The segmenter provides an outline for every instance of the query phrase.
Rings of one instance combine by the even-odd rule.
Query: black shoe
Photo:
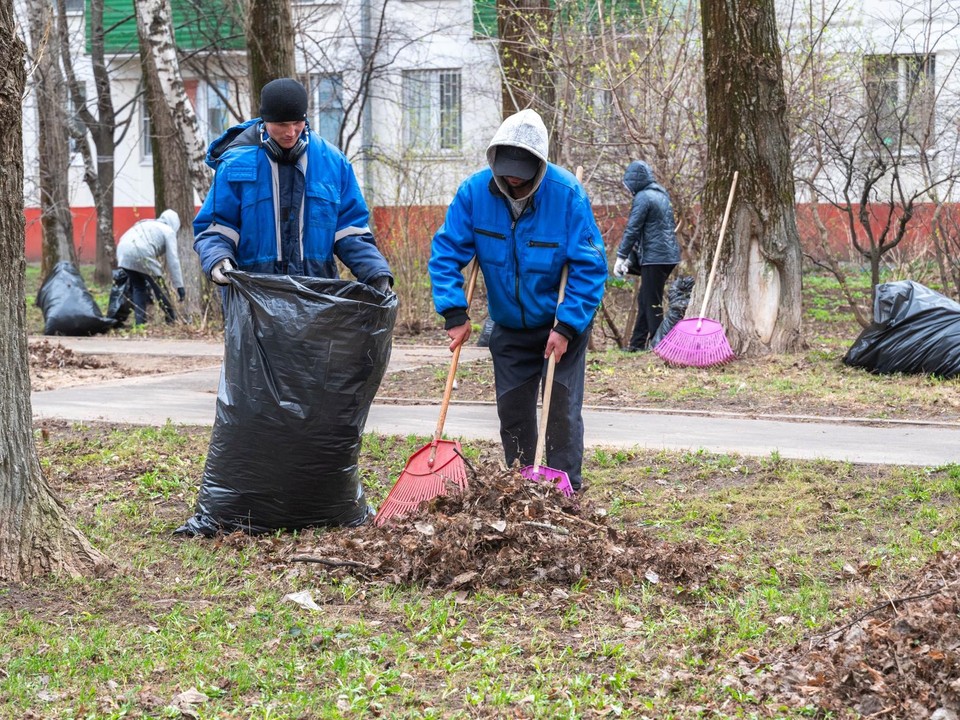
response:
[[[623,352],[634,353],[640,352],[644,352],[648,349],[644,347],[631,346],[626,347]]]

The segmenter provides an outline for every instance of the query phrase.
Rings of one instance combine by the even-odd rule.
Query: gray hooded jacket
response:
[[[178,214],[173,210],[167,209],[158,218],[139,221],[123,234],[117,244],[117,262],[119,267],[157,277],[161,276],[163,271],[159,258],[165,254],[168,268],[175,287],[184,287],[177,247],[177,235],[180,225]]]
[[[655,182],[651,168],[645,161],[633,161],[627,167],[623,180],[624,185],[634,196],[629,218],[620,244],[617,251],[617,258],[631,258],[629,273],[639,274],[639,265],[677,265],[680,260],[680,250],[676,239],[674,214],[668,193],[662,186]]]

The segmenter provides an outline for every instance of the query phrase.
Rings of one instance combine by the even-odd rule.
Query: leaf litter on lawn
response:
[[[698,589],[711,576],[718,553],[699,541],[673,543],[660,540],[642,529],[617,528],[600,508],[582,495],[567,499],[550,484],[526,481],[517,469],[504,469],[498,462],[487,460],[471,465],[469,485],[465,492],[441,496],[425,502],[415,514],[394,518],[380,527],[369,524],[356,528],[309,531],[287,541],[248,538],[237,532],[220,541],[241,545],[261,541],[272,562],[317,563],[334,576],[348,574],[364,580],[403,584],[418,584],[437,589],[475,591],[487,588],[495,591],[566,588],[578,583],[611,588],[641,582],[660,584],[681,595]]]
[[[815,706],[822,711],[852,710],[866,717],[954,720],[960,707],[960,554],[940,554],[893,593],[867,610],[854,613],[851,621],[809,637],[783,653],[761,660],[755,657],[741,659],[741,682],[751,686],[754,692],[769,699],[777,698],[795,707]]]

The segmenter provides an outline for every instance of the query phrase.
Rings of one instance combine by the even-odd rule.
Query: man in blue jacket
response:
[[[488,344],[493,359],[501,439],[507,464],[534,465],[538,430],[536,414],[537,399],[549,354],[557,359],[546,442],[546,466],[566,472],[575,490],[582,484],[583,432],[582,409],[586,354],[593,318],[602,298],[607,272],[602,240],[585,190],[571,173],[547,161],[548,135],[541,117],[532,110],[524,110],[504,120],[487,149],[488,166],[462,182],[433,241],[429,266],[435,309],[444,317],[451,351],[468,339],[471,331],[462,270],[476,255],[485,281],[489,315],[495,323]],[[562,267],[569,268],[564,301],[557,307]]]
[[[637,297],[637,315],[627,352],[648,351],[650,340],[655,336],[663,318],[663,299],[665,283],[680,260],[680,251],[675,232],[675,218],[670,198],[665,188],[655,182],[651,167],[644,161],[634,161],[629,164],[624,175],[623,184],[633,197],[630,215],[618,250],[614,270],[615,277],[622,278],[628,273],[640,276],[640,285]]]
[[[359,280],[385,293],[394,282],[388,264],[377,247],[369,226],[369,213],[352,168],[342,152],[311,132],[306,120],[308,103],[306,90],[297,80],[282,78],[266,83],[261,93],[260,117],[230,128],[208,148],[207,163],[216,170],[215,180],[194,222],[195,244],[203,270],[217,284],[229,284],[229,271],[236,268],[250,272],[337,278],[336,255]]]

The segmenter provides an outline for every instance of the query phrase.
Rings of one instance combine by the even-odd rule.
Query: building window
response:
[[[865,58],[865,69],[868,121],[868,131],[872,140],[885,147],[917,147],[926,143],[933,133],[934,107],[934,55],[878,55]]]
[[[230,119],[227,107],[227,95],[229,88],[226,80],[203,83],[204,93],[204,120],[206,124],[207,140],[211,142],[221,136],[229,127]]]
[[[65,10],[67,14],[81,14],[84,12],[85,4],[85,0],[65,0]]]
[[[344,116],[342,79],[340,74],[315,74],[310,76],[310,105],[309,116],[313,132],[339,148],[340,137]]]
[[[145,162],[152,162],[153,151],[152,140],[152,128],[147,104],[146,95],[142,93],[140,101],[140,127],[141,133],[140,138],[141,160]]]
[[[459,70],[432,70],[428,71],[407,71],[403,72],[404,124],[405,141],[408,147],[426,150],[459,150],[462,143],[461,99],[461,74]]]

